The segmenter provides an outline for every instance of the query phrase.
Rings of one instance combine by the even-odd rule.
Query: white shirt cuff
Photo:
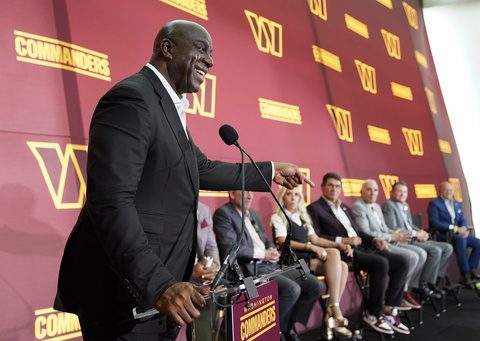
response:
[[[274,163],[275,162],[271,161],[272,174],[271,179],[273,181],[275,174],[275,170]]]
[[[449,230],[453,230],[455,226],[452,224],[450,225],[449,226]]]
[[[264,260],[265,258],[265,250],[258,249],[254,249],[253,258],[255,259]]]
[[[413,230],[411,233],[412,237],[416,237],[417,233],[417,231]]]
[[[342,238],[343,237],[339,236],[335,238],[335,242],[338,243],[342,243]]]

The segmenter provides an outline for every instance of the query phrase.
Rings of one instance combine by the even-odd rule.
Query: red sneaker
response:
[[[421,308],[421,304],[417,301],[414,298],[411,294],[410,291],[406,291],[408,292],[405,292],[403,302],[404,302],[413,309],[419,309]]]

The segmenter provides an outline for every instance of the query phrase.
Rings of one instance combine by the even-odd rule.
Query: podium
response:
[[[252,281],[251,277],[238,286],[225,287],[220,290],[205,296],[206,306],[201,312],[200,317],[191,324],[191,335],[187,335],[187,340],[200,341],[244,341],[248,340],[265,341],[278,340],[280,332],[278,293],[278,287],[274,277],[289,271],[294,270],[299,272],[299,280],[310,271],[304,260],[300,258],[295,265],[291,265],[260,276]],[[133,318],[137,319],[157,315],[158,311],[154,308],[142,313],[133,308]],[[254,297],[248,297],[249,286],[254,286],[254,291],[259,293]]]
[[[278,339],[280,331],[278,295],[278,287],[276,282],[273,280],[269,282],[258,284],[257,289],[259,295],[255,298],[249,299],[245,292],[234,293],[220,299],[226,303],[230,301],[231,305],[224,308],[218,307],[208,298],[206,308],[201,311],[201,317],[193,322],[191,340],[200,341],[241,341],[248,340],[269,341]]]

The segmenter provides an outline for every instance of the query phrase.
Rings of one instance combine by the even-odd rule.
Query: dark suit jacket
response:
[[[194,260],[197,222],[196,213],[199,189],[216,190],[238,189],[241,185],[240,165],[209,160],[186,136],[174,104],[157,76],[145,66],[141,71],[117,84],[99,101],[91,122],[87,166],[87,199],[65,248],[60,270],[56,308],[77,314],[85,324],[81,327],[92,325],[96,331],[107,325],[107,329],[117,328],[120,321],[132,318],[132,307],[151,308],[162,293],[175,282],[189,279]],[[263,191],[267,190],[251,165],[246,168],[247,187],[251,190]],[[259,163],[266,178],[271,178],[271,163]]]
[[[336,217],[325,199],[322,196],[320,199],[314,202],[307,207],[307,210],[311,217],[315,231],[318,235],[330,240],[335,240],[335,237],[341,236],[342,237],[348,237],[347,231],[341,223]],[[371,236],[361,231],[355,222],[353,215],[349,207],[342,203],[341,207],[345,212],[358,236],[362,238],[363,244],[370,246],[372,243],[374,237]]]
[[[444,230],[448,230],[450,225],[452,224],[451,216],[447,208],[443,198],[436,198],[429,203],[428,207],[429,227],[435,229]],[[455,217],[453,225],[462,227],[466,227],[467,223],[463,213],[462,207],[460,203],[455,200],[453,200],[454,205]]]
[[[242,222],[240,214],[233,204],[228,203],[222,206],[215,211],[213,218],[213,223],[222,262],[232,245],[236,244],[242,230]],[[237,260],[243,271],[246,276],[253,275],[254,267],[250,262],[253,258],[254,254],[254,242],[245,228],[237,255]],[[275,247],[274,243],[266,236],[260,216],[255,210],[249,210],[250,214],[250,219],[257,230],[260,238],[264,243],[266,248]]]

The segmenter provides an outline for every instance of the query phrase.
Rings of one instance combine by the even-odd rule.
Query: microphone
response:
[[[254,167],[269,190],[275,201],[282,212],[286,218],[288,223],[288,227],[287,236],[283,245],[280,260],[280,265],[290,265],[294,263],[298,263],[299,261],[295,254],[291,249],[290,243],[292,236],[292,230],[291,221],[287,215],[284,209],[276,197],[269,184],[253,159],[240,145],[238,141],[239,136],[236,130],[230,125],[224,124],[219,128],[219,133],[223,141],[228,145],[234,144],[241,151],[242,155],[245,154],[250,160]],[[305,275],[310,271],[308,267],[304,261],[300,262],[301,266],[302,277],[305,279]],[[243,222],[243,216],[242,219]]]
[[[219,134],[224,143],[230,146],[230,145],[234,144],[238,147],[238,140],[239,136],[236,130],[232,127],[230,125],[224,124],[219,129]]]

